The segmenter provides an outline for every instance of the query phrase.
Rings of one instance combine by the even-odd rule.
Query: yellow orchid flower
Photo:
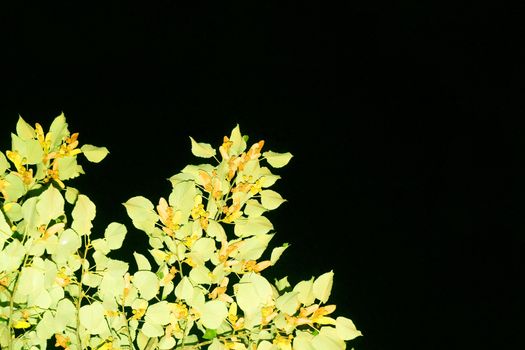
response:
[[[291,334],[287,336],[279,335],[277,335],[273,342],[274,345],[277,345],[279,350],[292,350],[292,343],[293,335]]]
[[[65,349],[66,350],[70,350],[69,345],[71,345],[71,343],[70,338],[58,333],[54,335],[56,340],[55,345],[55,347],[61,347]]]
[[[16,329],[22,329],[29,328],[31,325],[28,321],[24,320],[19,320],[15,322],[14,323],[12,327]]]

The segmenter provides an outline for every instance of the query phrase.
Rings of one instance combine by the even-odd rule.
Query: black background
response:
[[[143,249],[144,240],[127,219],[122,203],[132,196],[143,195],[155,202],[170,193],[167,178],[198,159],[191,156],[189,137],[218,146],[236,124],[254,141],[265,139],[265,149],[295,154],[288,166],[275,172],[283,177],[275,187],[288,201],[271,215],[277,234],[272,244],[292,243],[271,277],[288,275],[292,283],[331,270],[335,273],[332,301],[338,305],[337,313],[351,318],[364,335],[353,344],[358,349],[516,349],[523,322],[520,283],[523,279],[523,160],[523,39],[520,35],[523,8],[499,2],[364,2],[339,6],[323,1],[216,1],[212,2],[156,0],[138,3],[131,1],[55,1],[36,4],[24,2],[1,6],[2,44],[1,146],[6,149],[19,114],[30,124],[38,122],[46,126],[63,110],[72,131],[80,131],[80,142],[107,146],[111,153],[100,165],[85,164],[86,175],[74,183],[97,204],[96,226],[100,231],[112,220],[128,225],[130,237],[123,254]]]

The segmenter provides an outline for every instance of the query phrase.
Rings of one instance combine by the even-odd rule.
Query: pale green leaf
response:
[[[209,346],[207,350],[227,350],[227,349],[223,343],[216,338],[214,338]]]
[[[134,285],[138,290],[142,298],[146,300],[150,300],[155,297],[159,290],[159,281],[155,273],[148,271],[137,271],[134,275],[132,280]]]
[[[55,319],[56,325],[58,330],[64,330],[68,326],[72,326],[76,323],[76,319],[77,311],[75,306],[70,300],[66,298],[59,301],[57,305],[57,309]]]
[[[170,321],[170,314],[171,312],[169,303],[166,301],[161,301],[156,303],[149,306],[146,312],[145,317],[145,321],[157,325],[167,325]]]
[[[71,204],[74,204],[76,201],[78,197],[79,193],[78,189],[69,186],[66,188],[65,197],[66,201]]]
[[[12,140],[12,146],[13,150],[17,151],[23,159],[23,164],[36,164],[41,162],[43,158],[44,154],[43,150],[38,140],[32,139],[23,139],[14,134],[11,134]]]
[[[346,347],[344,340],[339,337],[335,328],[331,327],[322,327],[319,333],[312,338],[311,343],[315,350],[344,350]]]
[[[296,331],[296,336],[294,337],[293,344],[293,350],[316,350],[313,346],[311,342],[312,342],[313,336],[311,333],[302,331]]]
[[[276,302],[276,306],[278,310],[285,313],[289,315],[294,315],[299,308],[301,304],[299,300],[298,301],[298,296],[299,292],[295,291],[287,292],[277,298]]]
[[[151,270],[151,266],[148,259],[143,255],[139,253],[135,252],[134,251],[133,255],[137,263],[137,269],[138,271],[142,270],[149,271]]]
[[[68,125],[66,122],[66,118],[62,112],[59,116],[55,117],[50,126],[48,133],[50,137],[51,143],[50,147],[51,151],[56,151],[64,139],[69,136]]]
[[[91,243],[94,249],[99,252],[105,255],[107,255],[111,250],[108,245],[107,240],[103,238],[98,238],[100,239],[95,239],[91,241]]]
[[[81,148],[82,153],[84,154],[88,161],[96,163],[98,163],[104,159],[109,153],[108,149],[105,147],[100,147],[89,144],[84,144]]]
[[[161,350],[175,349],[176,341],[172,336],[166,336],[166,335],[162,337],[161,337],[158,344],[158,348]]]
[[[232,131],[230,137],[230,141],[232,141],[232,144],[230,148],[230,155],[240,155],[246,148],[246,142],[241,133],[239,125],[237,124]]]
[[[243,244],[239,247],[237,256],[235,255],[236,260],[255,260],[259,259],[267,247],[270,241],[273,237],[273,234],[263,234],[254,236],[244,240]]]
[[[277,345],[270,342],[266,340],[262,340],[257,346],[257,350],[280,350],[281,348]],[[296,350],[295,347],[294,350]]]
[[[270,220],[263,216],[259,216],[255,217],[250,217],[237,220],[234,227],[234,232],[236,236],[241,237],[245,237],[253,235],[259,235],[264,234],[268,232],[273,229],[273,225]]]
[[[267,211],[267,207],[266,209],[258,200],[253,199],[249,199],[246,203],[245,207],[243,211],[246,215],[251,216],[261,216],[263,213]]]
[[[0,175],[3,175],[10,167],[10,165],[6,157],[3,152],[0,151]]]
[[[188,277],[184,276],[180,281],[175,288],[175,296],[179,299],[186,300],[184,301],[190,302],[193,297],[194,289],[193,291],[193,286]]]
[[[214,238],[218,241],[220,242],[227,239],[227,237],[224,229],[222,225],[216,221],[212,219],[208,219],[208,225],[206,231],[208,236]]]
[[[91,304],[82,306],[79,311],[79,317],[81,325],[86,328],[87,332],[91,334],[98,334],[103,331],[103,327],[100,325],[106,325],[104,318],[105,310],[103,306],[100,302],[96,301]]]
[[[44,285],[44,271],[30,266],[28,267],[22,267],[18,283],[18,287],[17,289],[18,293],[22,295],[26,295],[37,294],[43,292],[45,288]]]
[[[224,302],[220,300],[217,299],[206,302],[202,308],[201,313],[201,320],[204,326],[204,327],[212,329],[217,329],[225,319],[228,314],[228,310]]]
[[[210,144],[206,143],[199,143],[195,141],[192,137],[190,137],[191,143],[191,150],[194,155],[198,157],[207,158],[209,158],[215,156],[216,152],[216,151]]]
[[[127,232],[125,225],[115,222],[111,222],[107,227],[104,233],[104,236],[108,244],[108,246],[111,250],[115,250],[121,248],[122,244]]]
[[[275,209],[285,202],[286,200],[282,198],[282,196],[278,193],[272,190],[263,190],[260,192],[261,198],[261,203],[264,208],[271,210]]]
[[[315,296],[313,290],[313,286],[314,280],[313,278],[309,280],[300,281],[293,289],[293,291],[295,291],[299,292],[298,296],[298,300],[303,304],[306,306],[309,306],[314,303],[315,299]]]
[[[15,202],[26,193],[26,188],[23,181],[20,176],[19,176],[14,173],[10,173],[4,177],[4,181],[5,179],[6,184],[4,188],[5,194],[5,199],[4,197],[5,202]]]
[[[92,272],[86,272],[82,277],[82,284],[90,287],[94,288],[98,287],[103,279],[103,278],[100,274]]]
[[[288,277],[286,276],[278,280],[275,280],[275,285],[279,292],[291,286],[288,280]]]
[[[35,138],[36,134],[35,133],[35,129],[30,125],[20,116],[17,122],[16,127],[17,134],[21,139],[26,140]]]
[[[5,217],[2,211],[0,209],[0,250],[3,246],[3,242],[7,239],[12,235],[11,227],[10,226],[7,222]]]
[[[72,211],[72,216],[73,220],[72,227],[75,231],[81,235],[90,234],[92,226],[92,221],[95,217],[96,213],[96,206],[86,195],[80,194],[77,199],[75,206]]]
[[[262,276],[251,271],[250,273],[244,274],[234,290],[238,306],[247,314],[253,314],[263,306],[271,302],[273,293],[271,284]]]
[[[56,253],[67,257],[73,254],[81,247],[82,243],[81,239],[78,233],[73,230],[68,228],[59,234],[58,242],[59,248]]]
[[[196,264],[202,264],[210,259],[214,254],[216,250],[215,241],[214,239],[206,237],[202,237],[195,242],[191,248],[191,252],[190,255]]]
[[[64,214],[64,199],[62,195],[58,189],[51,185],[45,191],[40,194],[38,201],[36,205],[36,209],[40,217],[41,224],[46,224],[50,221]]]
[[[145,322],[142,327],[141,330],[144,334],[145,335],[150,338],[159,337],[163,335],[164,335],[164,330],[162,326],[157,324],[153,324],[150,322]]]
[[[8,203],[4,203],[3,209],[7,218],[12,221],[10,222],[16,222],[22,220],[23,218],[22,206],[18,203],[14,202],[6,202]]]
[[[210,276],[211,272],[205,265],[197,265],[191,269],[190,274],[189,272],[189,277],[192,283],[197,284],[211,284],[212,282],[212,277]]]
[[[289,246],[289,244],[288,243],[284,243],[282,246],[274,248],[272,251],[270,260],[272,264],[274,266],[282,254]]]
[[[275,152],[271,151],[263,152],[263,156],[272,167],[276,168],[280,168],[284,166],[290,161],[293,156],[290,152],[282,153]]]
[[[338,316],[336,320],[336,330],[339,337],[344,340],[351,340],[357,337],[362,335],[362,333],[358,330],[356,328],[352,320],[342,316]]]
[[[332,270],[321,275],[314,281],[313,286],[313,292],[315,297],[323,303],[326,303],[330,295],[333,284],[333,278],[334,274]]]
[[[56,329],[55,320],[50,310],[46,310],[43,315],[42,318],[37,325],[36,328],[37,337],[41,339],[48,339],[54,334],[62,331]]]
[[[154,210],[153,204],[146,198],[142,196],[133,197],[123,204],[126,209],[128,216],[132,219],[133,225],[137,228],[146,232],[147,233],[153,231],[155,225],[159,218],[157,214]]]
[[[58,168],[59,179],[64,181],[70,179],[75,178],[84,173],[83,169],[77,162],[76,156],[64,156],[56,160]]]

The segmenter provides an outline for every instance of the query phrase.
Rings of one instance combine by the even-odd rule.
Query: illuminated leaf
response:
[[[121,247],[127,231],[126,227],[122,224],[115,222],[111,222],[108,226],[105,231],[104,236],[108,244],[108,246],[111,250],[115,250]]]
[[[79,193],[79,191],[75,188],[69,186],[66,188],[65,197],[67,202],[71,204],[74,204],[76,201],[78,197]]]
[[[135,252],[134,251],[133,255],[137,263],[137,269],[138,271],[142,270],[149,271],[151,270],[151,266],[148,259],[143,255],[139,253]]]
[[[263,152],[263,156],[271,166],[275,168],[279,168],[283,167],[290,161],[293,156],[290,152],[283,153],[279,153],[271,151]]]
[[[212,342],[208,348],[208,350],[227,350],[227,349],[223,343],[216,338],[212,340]]]
[[[216,151],[210,144],[204,143],[199,143],[195,141],[192,137],[190,137],[191,143],[191,150],[194,155],[198,157],[207,158],[213,157],[216,153]]]
[[[3,199],[7,202],[11,202],[9,201],[15,202],[26,193],[26,189],[23,181],[20,177],[13,173],[9,173],[9,174],[5,176],[4,181],[7,183],[4,189],[5,193],[5,198]]]
[[[81,239],[77,233],[71,229],[67,229],[60,233],[58,240],[59,248],[57,252],[56,251],[57,255],[61,255],[67,257],[74,253],[80,248],[82,244]]]
[[[134,275],[132,280],[134,285],[138,290],[142,298],[146,300],[150,300],[155,297],[159,290],[159,282],[157,277],[154,272],[148,271],[137,271]]]
[[[362,335],[362,333],[358,330],[356,328],[352,320],[342,316],[338,316],[336,320],[336,330],[339,337],[344,340],[351,340],[357,337]]]
[[[161,301],[156,303],[149,306],[145,315],[145,321],[157,325],[167,325],[170,321],[170,307],[167,301]]]
[[[76,156],[64,156],[56,160],[58,169],[59,179],[62,180],[66,180],[74,178],[79,176],[79,175],[84,173],[83,169],[77,162]]]
[[[26,140],[32,139],[36,136],[34,128],[27,123],[20,115],[19,118],[17,122],[16,127],[17,134],[21,139]]]
[[[215,238],[216,240],[220,242],[227,239],[227,237],[224,229],[222,225],[217,222],[217,221],[210,219],[208,222],[208,226],[206,230],[207,233],[209,237]]]
[[[0,249],[1,249],[5,240],[10,237],[12,233],[11,228],[7,222],[4,215],[2,211],[0,209]]]
[[[39,197],[39,199],[36,205],[36,209],[41,219],[41,223],[46,224],[53,219],[57,218],[64,213],[64,199],[59,191],[53,186],[49,186]]]
[[[333,275],[335,274],[331,271],[323,274],[316,279],[313,284],[313,293],[315,297],[323,303],[326,303],[331,293],[333,282]]]
[[[315,300],[315,296],[313,291],[313,287],[314,279],[312,278],[313,279],[302,281],[300,281],[293,289],[293,291],[295,291],[299,292],[298,296],[298,300],[303,304],[306,306],[313,304]]]
[[[331,327],[322,327],[318,334],[313,337],[311,341],[312,346],[316,350],[343,350],[347,347],[345,343],[338,335],[335,328]]]
[[[267,209],[258,201],[254,199],[249,199],[246,203],[244,210],[244,213],[249,216],[261,216],[265,211],[266,213]]]
[[[84,144],[81,148],[82,153],[84,154],[88,161],[96,163],[98,163],[104,159],[109,153],[108,149],[105,147],[100,147],[88,144]]]
[[[290,315],[294,315],[299,308],[301,304],[297,297],[300,292],[294,291],[290,292],[287,292],[280,296],[276,301],[276,306],[278,310],[285,313]]]
[[[261,235],[254,236],[244,240],[244,244],[239,247],[238,254],[234,257],[238,260],[254,260],[259,259],[264,251],[268,245],[273,236],[272,234],[265,234]]]
[[[235,292],[237,303],[244,312],[248,314],[252,314],[272,300],[272,288],[269,282],[262,275],[251,272],[246,274],[240,279]]]
[[[262,340],[257,346],[257,350],[280,350],[281,348],[277,345],[273,344],[266,340]],[[294,350],[296,350],[295,347]]]
[[[0,175],[3,175],[6,171],[6,170],[10,168],[10,165],[6,157],[3,152],[0,152]]]
[[[275,209],[281,205],[282,203],[286,201],[286,200],[282,198],[280,194],[272,190],[263,190],[260,192],[261,198],[261,203],[263,207],[268,209],[271,210]]]
[[[161,350],[166,350],[175,348],[176,342],[174,338],[170,336],[162,336],[164,337],[160,338],[158,345],[158,348]]]
[[[240,155],[246,148],[246,142],[242,136],[241,133],[239,125],[237,124],[232,131],[230,137],[230,141],[232,141],[232,145],[230,149],[230,155]]]
[[[312,342],[313,335],[311,333],[302,331],[297,331],[293,341],[293,349],[296,350],[318,350],[313,347]]]
[[[68,126],[65,116],[62,112],[59,116],[55,117],[50,126],[49,132],[51,143],[50,147],[51,151],[57,150],[57,149],[65,138],[69,135]]]
[[[273,266],[276,263],[282,254],[289,246],[286,242],[282,246],[274,248],[272,251],[270,260]]]
[[[130,199],[125,203],[123,203],[126,209],[128,216],[132,219],[133,225],[137,228],[146,232],[151,232],[159,218],[157,214],[155,213],[153,204],[149,200],[141,196],[137,196]]]
[[[234,230],[235,235],[239,237],[247,237],[247,236],[264,234],[268,232],[273,229],[273,225],[266,217],[262,216],[256,217],[250,217],[240,220],[236,221],[235,225]]]
[[[105,309],[101,303],[96,301],[91,304],[82,306],[79,311],[79,317],[81,325],[85,327],[87,331],[91,334],[98,334],[102,332],[104,328],[102,327],[106,324],[104,318]]]
[[[152,322],[145,322],[142,327],[141,330],[144,334],[145,335],[150,338],[157,337],[164,335],[164,331],[161,325],[150,323]]]
[[[205,328],[217,329],[225,319],[228,314],[228,310],[224,302],[216,299],[206,302],[202,308],[201,313],[201,320]]]
[[[92,226],[92,221],[95,217],[96,213],[96,208],[94,204],[86,195],[80,194],[77,199],[75,206],[72,211],[72,219],[73,217],[72,229],[81,235],[88,235],[91,231]]]
[[[193,286],[188,277],[184,276],[175,288],[175,294],[177,298],[184,300],[189,301],[192,299],[194,291],[193,290]]]

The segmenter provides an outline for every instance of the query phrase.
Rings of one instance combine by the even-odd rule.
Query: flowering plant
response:
[[[361,335],[349,318],[333,316],[336,306],[328,303],[333,283],[333,270],[291,286],[286,277],[270,282],[263,275],[264,270],[276,264],[288,245],[277,246],[267,253],[274,228],[266,213],[279,207],[286,200],[270,187],[281,177],[271,172],[286,165],[292,158],[292,154],[263,150],[265,142],[260,140],[248,146],[248,136],[242,135],[238,125],[222,141],[217,151],[212,145],[190,139],[192,154],[201,159],[213,160],[215,164],[188,165],[170,179],[172,190],[167,197],[153,201],[142,196],[132,197],[123,204],[134,226],[149,238],[148,252],[133,252],[134,262],[123,261],[110,257],[109,253],[122,247],[127,231],[123,223],[111,222],[101,234],[92,232],[96,207],[89,197],[68,185],[66,181],[85,173],[77,158],[82,154],[88,161],[98,163],[109,153],[107,148],[87,144],[79,146],[78,133],[70,133],[65,118],[62,114],[53,120],[47,133],[38,122],[33,128],[20,117],[12,136],[12,149],[0,154],[0,346],[4,349],[44,349],[50,344],[63,349],[178,349],[243,350],[337,350],[346,348],[346,342]]]

